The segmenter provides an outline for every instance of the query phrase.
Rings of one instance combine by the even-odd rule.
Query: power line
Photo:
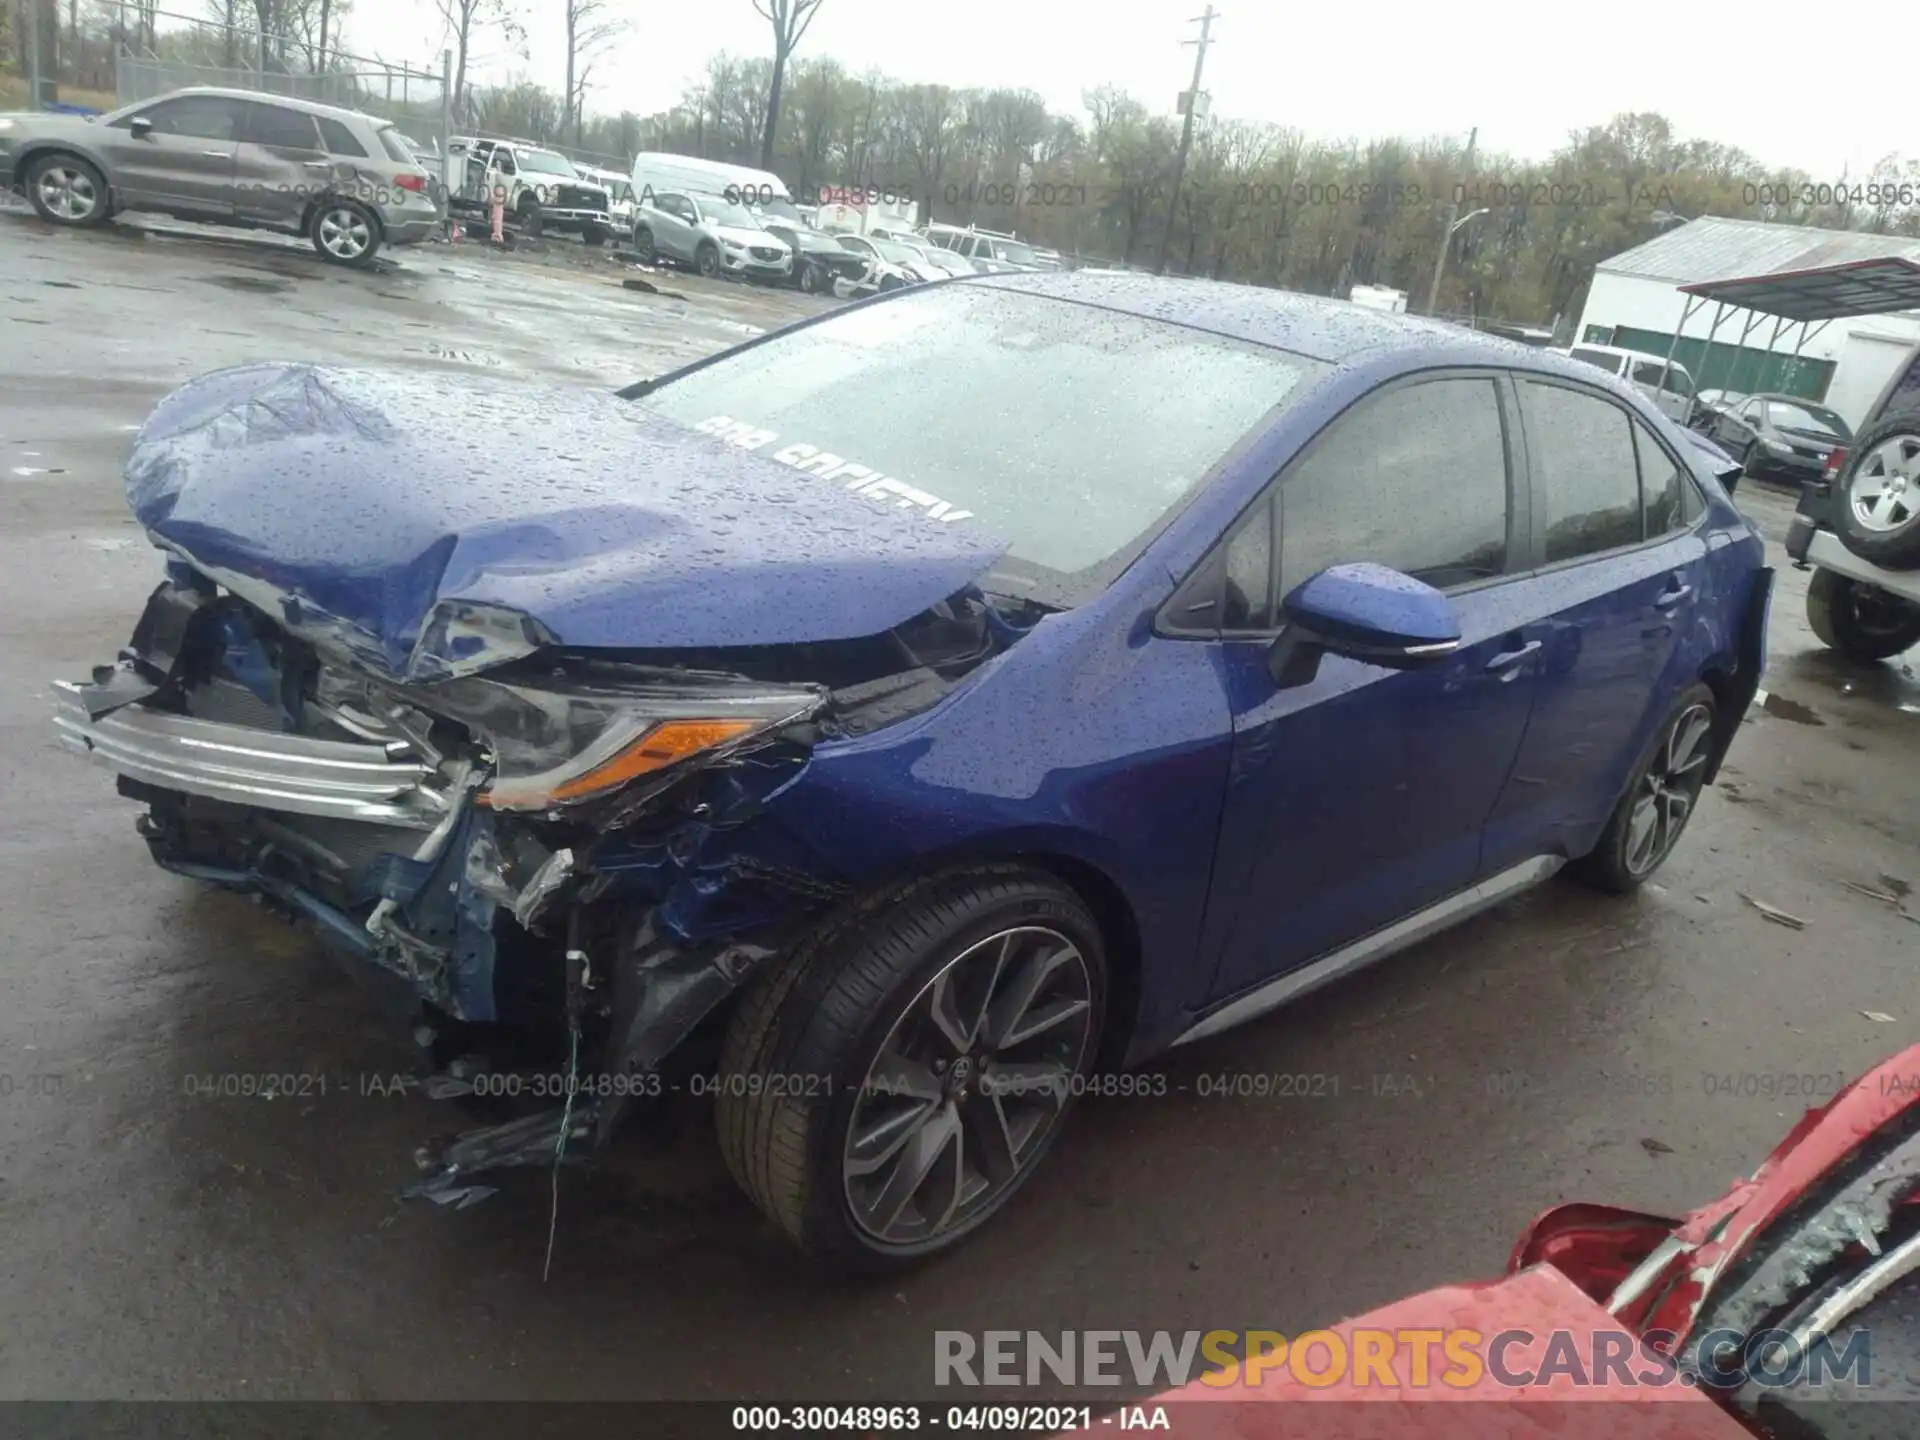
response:
[[[1220,16],[1209,3],[1204,14],[1190,22],[1202,25],[1199,40],[1182,41],[1182,45],[1196,45],[1197,50],[1191,88],[1186,96],[1185,117],[1177,155],[1166,220],[1155,275],[1164,275],[1182,181],[1190,147],[1196,112],[1201,104],[1200,86],[1206,52],[1211,40],[1211,23]]]

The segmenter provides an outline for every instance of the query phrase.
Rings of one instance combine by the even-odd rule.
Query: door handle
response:
[[[228,159],[233,158],[231,153],[221,150],[206,150],[202,152],[203,157],[210,158]]]
[[[331,161],[309,161],[303,163],[303,168],[314,170],[331,171],[334,167]]]
[[[1503,679],[1510,679],[1518,673],[1518,667],[1523,660],[1542,649],[1542,641],[1532,639],[1516,649],[1498,654],[1491,658],[1484,667],[1487,672],[1504,672]]]
[[[1672,608],[1688,597],[1692,592],[1692,586],[1685,584],[1681,584],[1675,588],[1662,592],[1653,602],[1656,608],[1664,610]]]

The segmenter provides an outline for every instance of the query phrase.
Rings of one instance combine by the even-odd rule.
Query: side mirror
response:
[[[150,118],[145,116],[136,116],[129,121],[129,131],[132,138],[142,140],[149,138],[152,130],[152,122]]]
[[[1329,653],[1392,669],[1414,669],[1446,657],[1461,648],[1461,632],[1451,604],[1437,589],[1389,568],[1369,562],[1330,566],[1287,594],[1281,606],[1284,629],[1268,654],[1268,668],[1278,687],[1287,688],[1310,682],[1318,672],[1320,656]]]

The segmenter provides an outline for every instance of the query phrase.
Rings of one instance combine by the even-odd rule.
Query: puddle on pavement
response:
[[[218,275],[206,278],[208,283],[241,292],[272,294],[284,293],[293,287],[290,279],[264,276],[234,275]]]
[[[1786,698],[1774,692],[1768,692],[1762,703],[1762,708],[1771,715],[1803,725],[1822,726],[1826,723],[1812,707]]]

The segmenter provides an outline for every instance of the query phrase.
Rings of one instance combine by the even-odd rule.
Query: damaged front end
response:
[[[432,1093],[459,1093],[476,1037],[512,1036],[512,1053],[573,1074],[564,1105],[468,1134],[422,1156],[426,1193],[443,1200],[466,1196],[469,1175],[505,1164],[549,1164],[580,1137],[605,1142],[634,1096],[656,1092],[619,1078],[649,1074],[754,971],[850,888],[834,865],[768,814],[823,739],[857,734],[924,709],[1008,641],[1007,621],[976,594],[956,596],[875,639],[711,652],[585,652],[507,645],[424,680],[398,680],[317,631],[284,622],[176,559],[116,664],[59,687],[55,729],[67,747],[116,772],[121,793],[149,807],[137,824],[159,865],[243,894],[312,925],[332,950],[356,962],[426,1031],[459,1037]]]

